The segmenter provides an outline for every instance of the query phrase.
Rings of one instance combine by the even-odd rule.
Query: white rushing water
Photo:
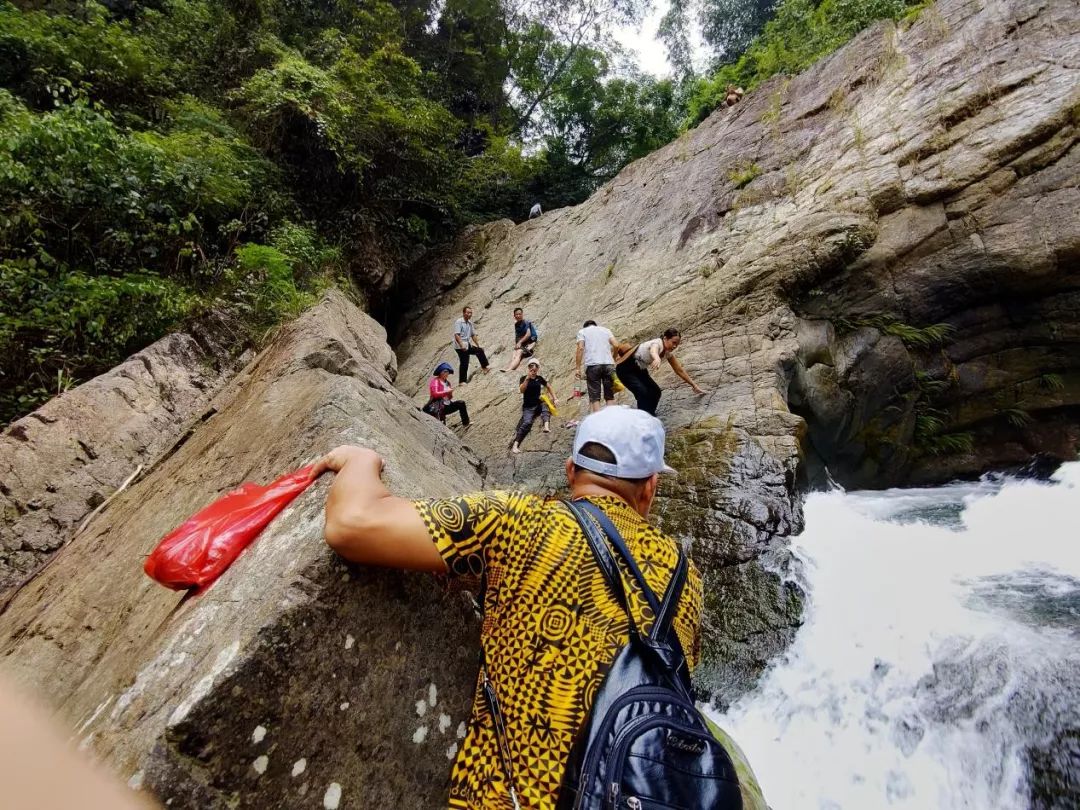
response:
[[[1050,483],[1009,479],[914,490],[813,494],[806,503],[806,531],[792,543],[794,552],[802,561],[808,597],[805,621],[788,653],[763,677],[761,684],[718,719],[744,748],[773,810],[868,810],[879,809],[1080,807],[1080,794],[1033,801],[1028,750],[1046,746],[1063,729],[1080,729],[1080,462],[1063,466]],[[1066,764],[1067,784],[1080,785],[1080,774]]]

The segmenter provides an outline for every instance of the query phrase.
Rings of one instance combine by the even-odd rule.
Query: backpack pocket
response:
[[[637,807],[643,810],[654,808],[684,808],[688,810],[715,810],[741,807],[741,795],[734,765],[725,749],[705,728],[683,722],[669,715],[645,715],[630,722],[620,729],[611,746],[606,771],[609,781],[606,806],[611,810]]]

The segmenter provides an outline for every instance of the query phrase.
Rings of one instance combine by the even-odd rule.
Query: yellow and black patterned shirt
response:
[[[519,492],[491,492],[415,503],[452,575],[486,575],[482,641],[490,677],[495,685],[507,727],[508,743],[519,799],[524,808],[554,808],[570,748],[613,659],[628,640],[628,620],[610,592],[574,516],[558,501]],[[450,808],[511,808],[487,703],[478,687],[468,730],[451,773]],[[603,509],[621,533],[657,597],[664,594],[678,557],[675,541],[656,530],[618,497],[590,498]],[[698,661],[702,603],[701,578],[692,563],[674,625],[692,668]],[[638,589],[623,574],[636,622],[647,631],[654,618]]]

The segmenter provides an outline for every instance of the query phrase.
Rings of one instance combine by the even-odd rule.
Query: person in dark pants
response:
[[[701,395],[705,393],[686,372],[674,355],[674,351],[681,344],[681,337],[678,329],[670,328],[664,332],[662,337],[644,342],[620,357],[615,370],[619,380],[636,398],[637,408],[655,416],[662,392],[659,386],[652,378],[649,372],[658,370],[665,359],[677,375],[691,386],[696,394]]]
[[[453,372],[449,363],[443,362],[437,366],[429,383],[429,401],[423,406],[422,410],[443,422],[448,414],[460,412],[462,426],[467,428],[470,422],[465,402],[452,400],[454,388],[449,384],[448,379]]]
[[[529,359],[527,366],[528,373],[520,379],[519,389],[523,395],[522,415],[516,430],[511,452],[515,454],[520,453],[520,444],[528,434],[537,416],[541,416],[544,432],[550,432],[551,411],[543,397],[545,389],[552,405],[558,405],[555,396],[547,380],[539,375],[540,363],[535,359]]]
[[[513,309],[515,343],[511,361],[506,368],[500,370],[504,372],[516,370],[522,360],[531,357],[535,350],[538,337],[537,331],[531,321],[525,320],[522,307]]]
[[[473,312],[471,307],[466,306],[463,310],[463,315],[455,323],[453,339],[453,346],[459,358],[461,384],[468,383],[468,371],[470,355],[475,355],[479,360],[482,371],[487,374],[490,370],[488,360],[484,351],[480,346],[476,338],[475,328],[471,320]]]

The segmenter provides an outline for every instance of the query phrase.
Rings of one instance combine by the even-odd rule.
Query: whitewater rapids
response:
[[[808,594],[805,622],[791,648],[766,674],[758,688],[716,719],[738,739],[754,768],[772,810],[845,810],[959,808],[1080,808],[1080,761],[1060,741],[1080,742],[1080,462],[1065,464],[1049,482],[999,478],[927,489],[813,494],[806,503],[806,531],[792,543]]]

